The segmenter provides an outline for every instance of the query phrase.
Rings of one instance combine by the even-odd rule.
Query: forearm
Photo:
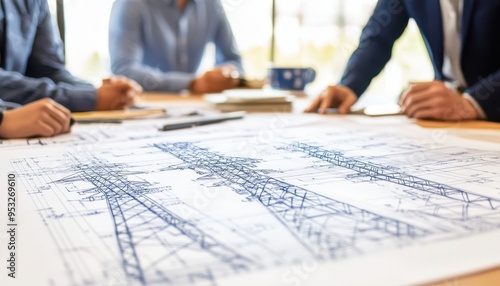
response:
[[[500,70],[497,71],[485,77],[479,77],[478,82],[465,91],[465,93],[470,95],[482,109],[484,111],[487,120],[496,122],[500,122]]]
[[[66,70],[64,69],[59,69],[61,70],[54,71],[46,75],[46,77],[50,78],[53,82],[57,84],[64,83],[68,84],[76,88],[90,89],[94,89],[94,86],[88,82],[78,78],[74,76]]]
[[[216,67],[232,66],[233,67],[238,71],[240,75],[244,75],[244,71],[243,68],[242,63],[238,61],[230,60],[231,61],[226,61],[219,64]]]
[[[177,92],[188,89],[195,78],[195,74],[180,72],[161,72],[145,66],[141,66],[137,64],[115,64],[112,69],[114,74],[123,75],[132,79],[139,83],[145,91],[156,91]]]
[[[354,91],[358,97],[364,92],[369,85],[372,79],[379,74],[391,57],[393,44],[401,36],[408,23],[409,17],[401,1],[380,0],[377,5],[372,15],[363,30],[360,38],[360,42],[357,48],[350,58],[343,75],[340,84],[348,87]],[[383,21],[387,15],[391,16],[388,21]]]
[[[23,105],[43,98],[50,98],[64,106],[72,111],[89,111],[95,109],[97,96],[96,90],[92,86],[86,87],[76,87],[67,83],[61,83],[57,84],[47,78],[41,78],[37,79],[24,76],[18,73],[12,72],[8,72],[0,70],[0,96],[2,100],[18,103]]]

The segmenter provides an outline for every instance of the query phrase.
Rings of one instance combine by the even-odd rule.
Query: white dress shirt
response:
[[[444,42],[444,58],[442,71],[447,80],[447,85],[452,89],[458,90],[467,88],[468,86],[463,74],[460,62],[461,56],[461,28],[463,5],[463,0],[440,0],[442,19]],[[477,102],[468,94],[463,94],[464,97],[471,102],[477,111],[481,119],[486,119],[486,116],[484,112]]]

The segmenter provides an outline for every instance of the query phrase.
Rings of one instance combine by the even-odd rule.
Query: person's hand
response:
[[[231,64],[227,64],[216,67],[216,70],[220,70],[225,77],[235,79],[239,79],[240,77],[240,73],[236,67],[237,66],[235,66]]]
[[[410,118],[425,119],[450,120],[456,120],[479,119],[479,114],[470,101],[465,98],[459,93],[450,89],[441,81],[432,81],[430,82],[416,83],[411,85],[403,94],[400,103],[403,112]]]
[[[352,105],[357,101],[357,97],[355,93],[349,88],[345,86],[336,85],[327,87],[312,103],[305,111],[309,113],[314,112],[318,112],[322,114],[327,113],[327,108],[338,108],[338,112],[341,114],[345,114],[348,113]]]
[[[70,122],[71,114],[69,110],[51,99],[46,98],[34,102],[13,110],[4,111],[3,121],[0,126],[0,137],[5,138],[24,138],[38,136],[49,137],[64,133],[68,133],[70,130]]]
[[[136,82],[132,80],[122,76],[113,76],[103,80],[101,87],[97,91],[97,101],[96,110],[114,110],[123,109],[129,106],[134,104],[136,96],[142,93],[142,87]]]
[[[235,69],[231,69],[228,65],[223,67],[207,71],[201,76],[195,79],[192,83],[190,87],[190,92],[197,94],[212,93],[216,93],[221,92],[225,90],[237,87],[239,83],[239,76],[233,75],[238,71]]]

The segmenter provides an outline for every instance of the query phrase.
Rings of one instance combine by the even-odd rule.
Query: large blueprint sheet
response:
[[[329,118],[315,124],[298,125],[299,117],[264,116],[226,124],[128,140],[103,140],[98,144],[60,144],[31,149],[0,149],[2,176],[10,171],[16,172],[20,184],[18,196],[19,211],[19,277],[1,285],[351,285],[388,285],[426,282],[500,265],[500,146],[493,144],[464,140],[440,130],[423,130],[411,125],[366,125],[343,118]],[[1,282],[8,278],[2,271]]]

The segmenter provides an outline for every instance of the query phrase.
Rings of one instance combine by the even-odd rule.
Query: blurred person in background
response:
[[[113,73],[129,77],[140,83],[145,91],[177,92],[188,90],[192,93],[202,93],[217,92],[236,87],[239,83],[239,78],[242,73],[242,67],[241,58],[231,29],[222,6],[219,0],[116,0],[113,5],[110,22],[109,33],[109,49]],[[199,76],[195,74],[199,67],[207,44],[212,42],[215,46],[216,52],[216,67]]]

